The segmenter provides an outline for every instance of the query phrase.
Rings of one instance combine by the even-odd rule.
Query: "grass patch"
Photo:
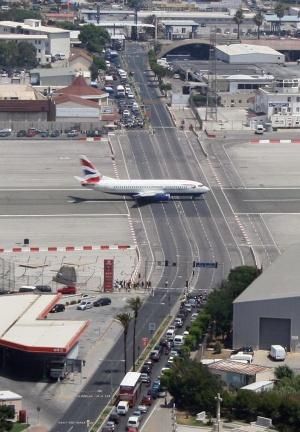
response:
[[[29,424],[24,423],[20,423],[16,422],[18,423],[14,423],[12,428],[11,431],[12,432],[20,432],[28,428],[29,426]]]
[[[195,417],[191,415],[186,412],[180,412],[176,411],[176,420],[178,424],[189,426],[200,426],[204,424],[200,421],[197,421]]]

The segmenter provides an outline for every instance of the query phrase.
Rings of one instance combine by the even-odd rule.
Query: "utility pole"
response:
[[[213,28],[210,33],[209,58],[208,84],[207,91],[206,107],[206,111],[205,120],[217,121],[217,72],[216,49],[216,32]]]
[[[214,427],[214,432],[222,432],[222,431],[221,414],[220,408],[222,400],[222,399],[219,392],[215,398],[215,399],[217,402],[217,406],[216,421]]]

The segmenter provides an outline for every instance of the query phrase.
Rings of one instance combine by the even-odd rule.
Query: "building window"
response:
[[[289,102],[291,102],[291,97],[288,97],[287,100]]]
[[[182,33],[186,33],[186,28],[182,28]]]
[[[299,113],[300,109],[299,107],[296,107],[296,112]]]
[[[300,102],[300,97],[298,96],[297,95],[296,101],[299,102]]]
[[[242,102],[242,100],[237,101],[241,104]]]

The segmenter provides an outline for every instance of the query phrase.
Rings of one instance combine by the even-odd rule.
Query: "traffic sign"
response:
[[[156,328],[156,323],[154,322],[150,322],[148,326],[149,332],[155,332]]]
[[[195,265],[196,268],[217,268],[218,266],[218,262],[196,262]]]

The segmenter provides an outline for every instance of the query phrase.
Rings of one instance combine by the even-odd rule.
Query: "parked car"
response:
[[[101,298],[97,300],[92,304],[96,307],[102,306],[109,305],[111,304],[111,299],[107,297],[108,298]]]
[[[0,130],[0,137],[7,137],[11,135],[11,134],[12,133],[7,130]]]
[[[21,130],[17,132],[17,137],[25,137],[26,135],[26,130]]]
[[[79,134],[77,130],[71,130],[67,133],[67,137],[77,137]]]
[[[49,131],[45,130],[47,131],[41,131],[40,135],[42,138],[46,138],[49,137]]]
[[[36,289],[41,292],[50,292],[52,291],[51,286],[47,285],[36,285]]]
[[[93,303],[90,301],[85,300],[83,301],[77,306],[77,310],[84,310],[89,309],[93,307]]]
[[[237,349],[235,349],[230,353],[233,355],[237,354],[241,352],[245,354],[254,354],[253,348],[250,346],[243,346]]]
[[[59,304],[54,305],[52,309],[51,308],[50,313],[52,313],[63,312],[65,309],[65,305],[61,304],[57,303]]]
[[[59,293],[64,294],[76,294],[76,287],[74,286],[66,286],[64,287],[60,288],[56,291]]]
[[[49,136],[52,137],[57,137],[61,134],[60,133],[58,130],[54,130],[50,132]]]

